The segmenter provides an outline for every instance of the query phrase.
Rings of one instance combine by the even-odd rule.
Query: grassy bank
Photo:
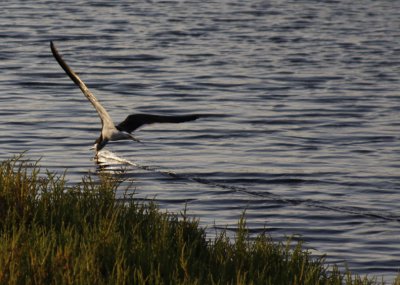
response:
[[[162,213],[153,203],[145,204],[129,199],[127,203],[120,203],[114,199],[118,183],[111,177],[102,176],[97,184],[87,177],[76,187],[66,187],[63,177],[41,172],[36,165],[16,159],[0,163],[0,284],[377,284],[373,281],[346,273],[342,274],[334,267],[327,269],[323,259],[312,257],[300,244],[274,243],[266,233],[250,241],[243,218],[238,224],[238,231],[234,240],[229,240],[223,232],[211,241],[206,239],[204,230],[198,226],[198,222],[185,216]]]

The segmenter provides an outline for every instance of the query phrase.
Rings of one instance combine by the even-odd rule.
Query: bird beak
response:
[[[130,134],[130,138],[134,141],[138,142],[139,143],[143,143],[138,139],[134,137],[134,136]]]

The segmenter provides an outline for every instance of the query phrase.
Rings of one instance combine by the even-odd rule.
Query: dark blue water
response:
[[[94,109],[63,72],[51,55],[48,42],[53,39],[66,60],[79,74],[117,122],[134,112],[163,114],[210,113],[227,115],[176,125],[154,125],[140,130],[136,135],[144,143],[120,142],[107,144],[106,153],[127,160],[125,176],[138,198],[157,200],[163,209],[177,213],[185,208],[213,232],[213,227],[233,229],[245,209],[251,233],[261,232],[265,227],[277,240],[285,235],[299,235],[316,254],[328,253],[328,262],[346,262],[353,271],[362,274],[385,276],[385,280],[393,280],[400,267],[400,122],[400,2],[396,1],[303,1],[207,1],[198,2],[175,1],[63,1],[11,1],[1,3],[0,36],[0,159],[6,159],[27,149],[26,157],[41,158],[42,167],[61,174],[67,167],[69,183],[79,182],[82,176],[98,170],[90,148],[98,135],[100,122]]]

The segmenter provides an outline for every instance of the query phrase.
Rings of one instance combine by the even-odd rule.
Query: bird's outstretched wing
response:
[[[102,122],[103,128],[114,128],[114,124],[111,118],[107,112],[94,95],[90,91],[85,84],[71,68],[67,64],[62,58],[55,46],[51,40],[50,44],[51,50],[56,60],[66,73],[72,80],[81,90],[86,97],[91,103],[97,111]]]
[[[200,115],[196,114],[192,115],[168,116],[161,115],[141,114],[132,114],[127,117],[123,122],[116,126],[120,131],[125,131],[130,133],[142,126],[147,124],[160,123],[180,123],[194,120],[207,115]]]

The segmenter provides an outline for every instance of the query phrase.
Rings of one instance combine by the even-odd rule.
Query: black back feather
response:
[[[162,115],[140,114],[133,114],[128,116],[125,120],[116,126],[119,131],[125,131],[130,133],[134,131],[140,127],[147,124],[160,123],[179,123],[196,120],[204,115],[190,115],[168,116]]]

